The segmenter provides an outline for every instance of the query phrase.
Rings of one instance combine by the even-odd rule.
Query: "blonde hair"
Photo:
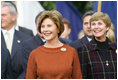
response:
[[[114,32],[115,27],[114,27],[113,23],[111,23],[111,27],[110,27]]]
[[[111,25],[111,21],[110,17],[106,14],[101,12],[95,12],[91,17],[90,21],[90,25],[92,21],[96,21],[101,20],[106,24],[106,27],[110,27]]]
[[[80,38],[84,37],[84,35],[85,35],[83,30],[81,30],[78,34],[78,39],[82,39]]]
[[[56,25],[59,30],[58,37],[59,37],[64,30],[64,25],[62,21],[62,15],[56,10],[53,10],[49,11],[43,11],[43,12],[40,16],[39,24],[38,29],[41,34],[41,27],[42,23],[46,18],[50,18]]]
[[[110,40],[112,41],[110,42],[115,42],[115,35],[114,30],[114,26],[111,22],[111,26],[107,33],[107,35],[106,35],[109,39]]]

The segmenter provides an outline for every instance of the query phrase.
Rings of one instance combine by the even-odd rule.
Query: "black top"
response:
[[[109,47],[107,38],[104,42],[100,42],[95,39],[95,40],[97,44],[101,51],[102,50],[107,50]]]

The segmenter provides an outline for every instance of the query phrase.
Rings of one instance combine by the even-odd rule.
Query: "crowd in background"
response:
[[[78,40],[74,41],[69,40],[69,36],[71,31],[71,27],[70,22],[61,15],[61,13],[56,10],[51,10],[49,11],[45,10],[41,12],[39,12],[35,18],[35,22],[37,33],[35,36],[32,31],[24,27],[17,25],[17,21],[18,13],[17,8],[15,4],[11,2],[5,2],[1,4],[1,78],[4,79],[38,79],[36,78],[43,79],[83,79],[81,78],[88,79],[117,79],[117,55],[116,51],[117,47],[115,40],[114,26],[108,14],[102,12],[88,11],[83,15],[83,24],[82,29],[78,35]]]

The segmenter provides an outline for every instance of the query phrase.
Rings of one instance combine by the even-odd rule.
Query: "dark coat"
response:
[[[12,79],[13,73],[12,75],[11,66],[11,59],[10,54],[8,50],[8,48],[7,50],[4,46],[4,49],[1,45],[1,79]]]
[[[31,36],[34,36],[32,30],[28,29],[24,27],[19,26],[19,31],[23,32]]]
[[[85,44],[84,46],[78,48],[78,53],[80,61],[81,68],[82,74],[84,79],[117,79],[117,57],[116,48],[116,44],[111,42],[107,37],[106,43],[107,41],[108,43],[107,48],[103,49],[101,49],[101,46],[100,48],[95,40],[95,38],[93,38],[89,44]]]
[[[63,43],[69,45],[71,42],[71,40],[59,37],[59,40]]]
[[[19,53],[19,48],[22,42],[27,39],[32,37],[20,31],[15,30],[14,34],[12,47],[11,54],[11,61],[12,71],[14,76],[13,77],[14,79],[18,78],[18,77],[21,73],[23,69],[22,68],[20,63],[19,62],[21,58],[22,60],[22,57],[18,56],[22,53]],[[2,46],[7,48],[6,45],[4,37],[1,31],[1,44]]]
[[[69,44],[69,45],[77,50],[78,48],[79,47],[85,44],[88,44],[89,42],[87,38],[87,36],[84,36],[83,38]]]

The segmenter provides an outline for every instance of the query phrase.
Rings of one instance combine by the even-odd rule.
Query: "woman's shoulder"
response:
[[[34,55],[42,51],[39,49],[43,48],[43,45],[36,48],[37,49],[32,50],[31,55]]]
[[[76,51],[75,48],[72,47],[66,44],[63,45],[69,50],[67,51]]]

